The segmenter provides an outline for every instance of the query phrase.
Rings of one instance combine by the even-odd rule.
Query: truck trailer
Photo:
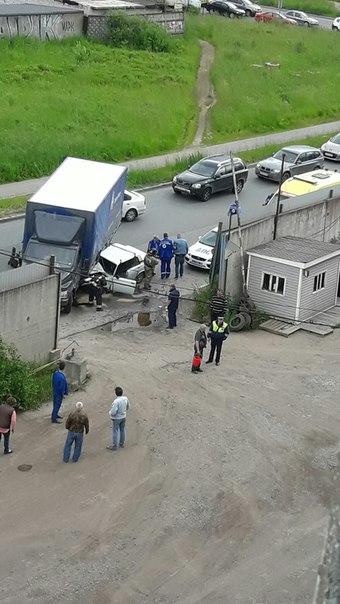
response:
[[[23,262],[50,262],[51,255],[55,257],[55,268],[61,272],[61,308],[66,312],[70,312],[79,287],[98,260],[100,252],[111,243],[112,238],[121,223],[127,168],[117,165],[70,157],[66,157],[48,180],[27,202],[23,242]]]

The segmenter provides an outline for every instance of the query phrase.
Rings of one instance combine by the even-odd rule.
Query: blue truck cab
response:
[[[51,255],[55,257],[55,267],[61,274],[61,308],[66,312],[70,312],[79,286],[95,264],[101,251],[110,244],[113,236],[121,223],[127,167],[71,157],[67,157],[46,182],[27,202],[25,220],[23,244],[23,262],[50,262]]]

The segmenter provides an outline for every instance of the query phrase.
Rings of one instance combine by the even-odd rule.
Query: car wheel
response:
[[[144,279],[145,275],[144,271],[140,273],[139,273],[136,278],[136,283],[138,284],[142,283],[142,282]]]
[[[125,221],[129,222],[133,222],[136,218],[138,215],[137,211],[136,210],[131,208],[126,212],[125,217],[124,216]]]
[[[244,186],[244,182],[243,180],[239,180],[236,184],[236,189],[237,193],[240,193],[242,190]]]
[[[283,172],[282,179],[282,183],[286,181],[286,180],[290,178],[290,176],[289,172],[285,172],[284,174]]]
[[[201,201],[206,202],[209,200],[212,194],[212,192],[211,188],[207,187],[209,188],[204,189],[204,190],[201,196]]]
[[[235,14],[233,13],[229,13],[229,18],[231,19],[235,18]]]

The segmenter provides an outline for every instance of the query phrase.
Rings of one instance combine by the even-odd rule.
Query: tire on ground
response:
[[[230,331],[240,331],[244,328],[246,324],[246,320],[243,314],[244,313],[237,313],[230,319],[229,324]]]

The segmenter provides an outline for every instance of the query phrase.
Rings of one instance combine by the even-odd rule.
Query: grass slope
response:
[[[0,119],[1,138],[0,155],[0,182],[19,180],[50,173],[66,154],[106,161],[115,161],[146,156],[181,147],[192,140],[196,119],[195,79],[199,58],[199,43],[178,42],[178,51],[174,53],[154,53],[116,49],[84,40],[71,40],[43,42],[31,39],[0,40],[0,84],[2,93]]]
[[[212,134],[209,142],[219,142],[241,138],[329,121],[340,118],[340,70],[334,68],[340,57],[340,37],[328,31],[314,30],[282,25],[232,21],[215,16],[210,18],[191,17],[187,23],[188,31],[187,35],[193,39],[200,37],[215,45],[216,51],[212,74],[212,80],[217,94],[217,104],[212,108],[211,121]],[[254,67],[253,64],[262,65],[266,62],[279,63],[280,68]]]

